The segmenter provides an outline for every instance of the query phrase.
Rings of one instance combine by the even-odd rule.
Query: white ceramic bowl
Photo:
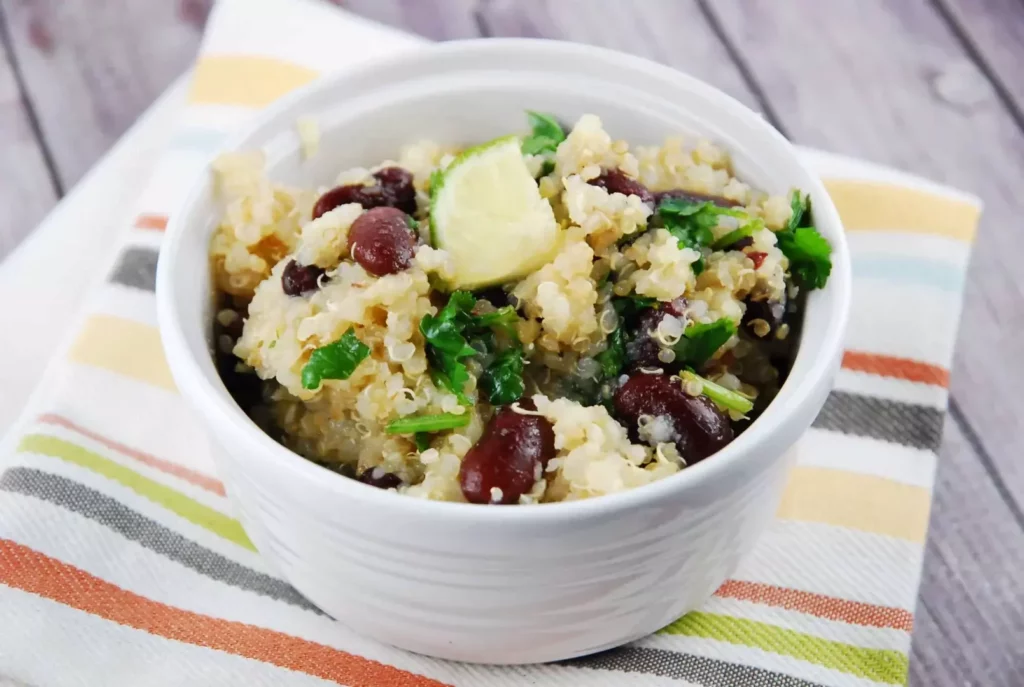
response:
[[[676,475],[637,490],[584,501],[521,507],[496,507],[424,501],[379,490],[332,473],[293,454],[260,431],[237,406],[220,381],[211,358],[211,288],[206,250],[218,216],[208,180],[203,178],[172,218],[161,254],[158,275],[159,320],[167,357],[178,387],[210,431],[215,459],[245,528],[265,559],[317,606],[364,635],[417,653],[472,662],[517,663],[553,661],[606,649],[653,632],[704,602],[735,568],[771,520],[780,499],[795,442],[822,407],[839,362],[850,297],[849,257],[839,218],[820,181],[801,163],[790,144],[758,115],[712,87],[676,71],[642,59],[582,45],[526,40],[487,40],[438,45],[323,80],[268,111],[227,149],[265,149],[272,178],[302,186],[328,185],[343,168],[394,158],[400,144],[423,138],[471,144],[525,128],[524,109],[550,112],[570,123],[583,113],[597,113],[615,138],[656,144],[668,133],[695,132],[723,145],[732,153],[738,175],[754,185],[781,194],[796,186],[810,193],[817,227],[832,242],[834,270],[826,288],[810,295],[799,351],[785,387],[760,419],[720,453]],[[298,116],[316,116],[323,133],[320,154],[302,162],[294,126]]]

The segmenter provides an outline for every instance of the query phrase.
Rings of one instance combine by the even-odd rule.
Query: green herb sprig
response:
[[[811,290],[824,287],[831,273],[832,266],[831,257],[832,248],[828,241],[813,227],[800,225],[809,217],[810,199],[794,189],[791,198],[792,215],[785,229],[776,233],[779,248],[788,259],[790,264],[790,271],[799,286]]]
[[[497,353],[483,376],[481,382],[492,403],[501,406],[518,400],[525,388],[522,376],[524,363],[521,346],[515,330],[518,317],[511,305],[490,313],[475,315],[471,312],[477,300],[471,292],[455,291],[450,295],[448,303],[436,316],[425,315],[420,322],[420,330],[427,343],[426,350],[432,376],[437,384],[454,394],[463,405],[469,402],[463,390],[470,377],[466,363],[468,359],[483,353]],[[509,342],[504,350],[498,352],[494,330],[503,331]]]
[[[318,389],[323,380],[330,379],[347,380],[362,361],[369,356],[370,349],[356,337],[354,328],[350,328],[339,340],[314,350],[301,372],[301,381],[304,388],[310,390]]]

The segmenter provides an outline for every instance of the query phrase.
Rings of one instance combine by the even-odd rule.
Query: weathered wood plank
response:
[[[1020,605],[1021,587],[1020,570],[1024,568],[1024,540],[1005,502],[1001,499],[957,422],[948,420],[937,475],[936,488],[919,603],[917,607],[911,665],[912,685],[923,687],[959,687],[974,685],[989,687],[1018,687],[1024,672],[1024,647],[1018,639],[1024,634],[1024,608]]]
[[[129,0],[109,0],[102,2],[71,2],[64,0],[0,0],[8,25],[13,50],[24,77],[28,97],[36,111],[43,136],[53,152],[54,163],[65,188],[73,184],[122,133],[171,81],[185,70],[196,52],[207,3],[202,0],[182,0],[178,3]]]
[[[480,2],[473,0],[330,0],[336,4],[364,17],[435,40],[447,40],[480,37],[480,32],[475,11]]]
[[[1009,100],[1020,122],[1024,122],[1024,75],[1020,68],[1021,57],[1024,53],[1024,4],[1017,0],[934,0],[941,11],[954,25],[971,50],[975,52],[1000,87],[1003,96]],[[954,81],[951,86],[953,96],[971,102],[976,95],[970,88],[960,89],[960,84]]]
[[[49,174],[42,149],[33,132],[20,88],[6,50],[0,49],[0,152],[0,207],[5,208],[0,220],[0,261],[35,227],[56,200],[56,191]]]
[[[607,47],[642,56],[670,65],[714,84],[755,109],[761,108],[758,101],[694,0],[644,0],[643,5],[612,0],[492,0],[481,7],[481,20],[489,35],[538,37],[560,39]]]
[[[1017,317],[1024,294],[1024,283],[1019,278],[1019,256],[1024,253],[1024,232],[1017,231],[1020,219],[1019,180],[1024,177],[1024,136],[983,75],[973,66],[949,26],[926,0],[891,3],[836,0],[826,3],[809,0],[786,2],[722,0],[705,4],[719,18],[730,41],[740,50],[788,131],[798,141],[908,169],[974,191],[984,199],[987,211],[973,255],[953,376],[953,393],[1015,500],[1024,501],[1024,464],[1016,458],[1023,436],[1019,419],[1024,415],[1024,372],[1019,343],[1024,337],[1024,320]],[[970,87],[979,95],[968,103],[949,96],[944,83],[951,75],[971,82]]]

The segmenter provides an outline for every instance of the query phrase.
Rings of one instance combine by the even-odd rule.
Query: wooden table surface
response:
[[[714,83],[764,114],[793,141],[896,166],[977,193],[986,203],[983,226],[973,254],[951,388],[950,413],[941,454],[911,660],[912,685],[1018,687],[1024,684],[1024,461],[1020,457],[1024,383],[1024,284],[1018,264],[1024,257],[1024,233],[1021,229],[1024,159],[1024,0],[348,0],[339,3],[360,14],[438,40],[484,36],[541,36],[602,45],[654,58]],[[10,251],[194,57],[210,0],[0,0],[0,258]]]

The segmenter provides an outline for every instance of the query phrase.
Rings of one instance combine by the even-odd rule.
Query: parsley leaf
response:
[[[469,411],[458,415],[449,413],[430,415],[403,417],[390,422],[386,427],[386,433],[391,434],[414,434],[426,432],[434,432],[467,426],[471,419]]]
[[[497,355],[481,377],[481,387],[488,395],[490,402],[494,405],[508,405],[520,399],[525,391],[525,385],[523,379],[524,362],[521,346],[515,344]]]
[[[528,120],[532,130],[532,134],[524,139],[522,145],[523,154],[535,155],[543,153],[553,153],[561,142],[565,140],[566,134],[557,121],[550,115],[527,110]]]
[[[723,215],[745,219],[749,217],[743,210],[721,207],[710,201],[694,201],[684,198],[672,198],[662,202],[656,210],[661,225],[677,239],[680,247],[692,248],[701,254],[702,248],[711,246],[714,242],[713,228],[718,225],[719,217]],[[704,270],[705,264],[703,254],[692,266],[694,272],[697,276]]]
[[[698,368],[708,361],[720,347],[726,343],[736,332],[736,324],[728,318],[721,318],[711,323],[693,323],[685,329],[682,337],[672,348],[676,356],[676,360],[688,365]]]
[[[309,360],[302,369],[301,378],[302,384],[305,389],[316,390],[324,379],[338,379],[343,380],[349,378],[356,368],[370,353],[369,347],[362,343],[355,335],[354,328],[350,328],[339,340],[314,350]]]

